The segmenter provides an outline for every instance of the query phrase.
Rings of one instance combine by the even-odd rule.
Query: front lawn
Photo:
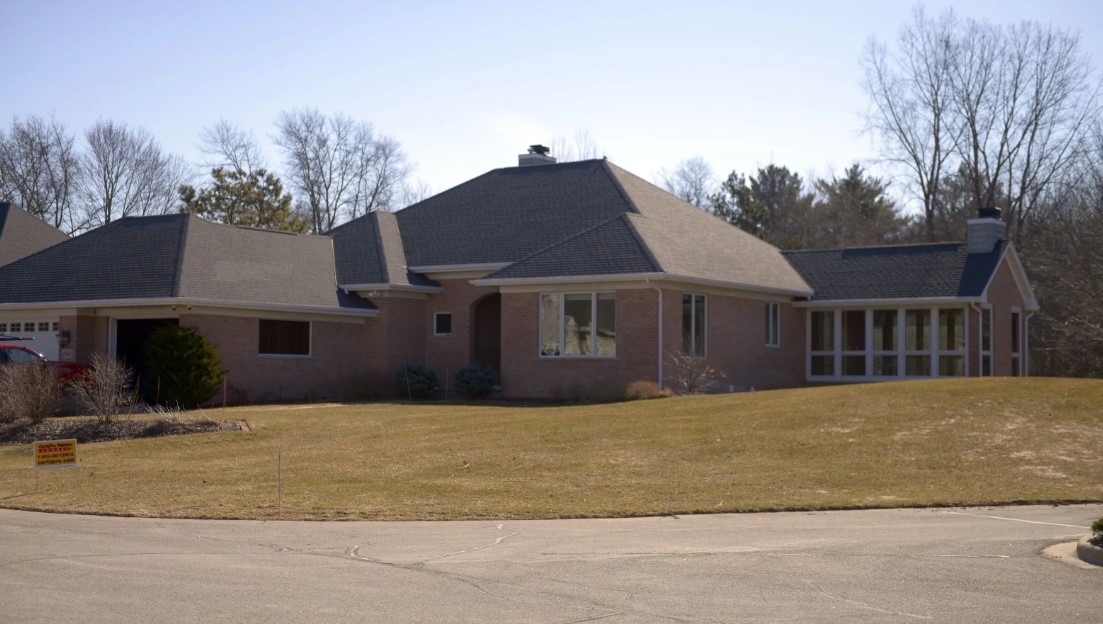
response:
[[[524,407],[496,405],[388,404],[247,407],[204,411],[212,419],[246,419],[251,430],[88,444],[79,447],[80,468],[34,472],[30,445],[0,446],[0,506],[24,509],[166,517],[318,519],[427,519],[602,517],[684,513],[1103,500],[1103,381],[1034,378],[947,380],[828,387],[585,406]]]

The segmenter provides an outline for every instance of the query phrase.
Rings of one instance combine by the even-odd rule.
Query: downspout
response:
[[[663,292],[661,288],[651,284],[651,278],[646,278],[645,283],[658,293],[658,354],[658,383],[661,391],[664,386],[663,359],[664,348],[663,337]]]
[[[971,302],[969,307],[977,313],[978,325],[976,334],[978,359],[977,364],[977,377],[983,377],[983,360],[984,356],[983,351],[983,325],[984,321],[983,316],[984,312],[977,302]],[[965,351],[966,363],[966,377],[969,377],[969,360],[970,346],[968,343]],[[966,331],[968,335],[968,319],[966,325]]]

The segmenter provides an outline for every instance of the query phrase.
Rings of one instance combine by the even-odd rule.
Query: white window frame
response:
[[[682,337],[682,348],[686,355],[697,358],[707,358],[708,348],[708,296],[702,293],[683,292],[683,297],[687,296],[691,296],[691,309],[690,313],[691,325],[691,331],[689,343],[692,346],[696,345],[697,341],[696,339],[701,330],[704,332],[702,342],[703,351],[701,353],[691,352],[685,352],[685,336]],[[699,297],[704,311],[703,315],[703,328],[698,329],[696,310],[698,298]],[[679,329],[683,326],[679,323]]]
[[[964,360],[964,375],[969,376],[969,359],[968,348],[941,351],[939,339],[939,311],[951,309],[960,310],[963,317],[964,345],[969,345],[968,306],[959,305],[886,307],[882,306],[855,308],[810,308],[806,317],[806,352],[806,380],[810,382],[852,381],[881,381],[905,379],[926,379],[939,377],[939,356],[962,356]],[[873,315],[874,311],[896,311],[896,344],[892,350],[873,350]],[[842,320],[845,313],[859,311],[864,312],[865,351],[843,350]],[[908,312],[926,312],[927,349],[907,349],[906,320]],[[812,350],[812,330],[814,313],[832,313],[832,329],[833,333],[832,350]],[[874,375],[873,356],[897,357],[897,375]],[[865,375],[843,375],[843,360],[844,356],[865,356]],[[908,356],[927,357],[930,363],[928,375],[907,375],[907,360]],[[832,357],[833,375],[812,375],[813,357]]]
[[[1023,360],[1024,332],[1023,333],[1022,310],[1020,307],[1011,307],[1011,331],[1009,335],[1009,344],[1011,368],[1011,376],[1024,376]],[[1018,335],[1018,346],[1014,342],[1014,337]],[[1017,346],[1018,350],[1014,349]]]
[[[451,312],[445,311],[440,312],[435,312],[433,316],[433,326],[432,328],[433,336],[450,336],[454,334],[453,330],[454,316]],[[446,332],[438,332],[438,318],[447,315],[449,318],[449,323],[450,331]]]
[[[808,327],[806,332],[808,345],[807,378],[811,380],[821,380],[834,379],[839,377],[838,373],[840,364],[838,356],[839,346],[838,327],[840,315],[836,309],[815,309],[806,314]],[[831,313],[832,343],[830,351],[820,350],[812,351],[812,317],[817,313]],[[832,357],[832,375],[812,375],[812,361],[815,356]]]
[[[614,304],[614,324],[617,316],[617,299],[615,290],[609,291],[549,292],[539,294],[538,303],[539,308],[537,334],[537,349],[538,357],[542,359],[558,360],[565,359],[598,359],[609,360],[618,358],[615,353],[617,348],[614,329],[614,355],[602,355],[597,352],[597,337],[598,301],[599,295],[612,295]],[[565,343],[566,331],[565,325],[566,317],[565,309],[567,296],[590,295],[591,304],[590,354],[579,354],[565,355],[566,347]],[[543,348],[544,308],[543,301],[546,296],[553,296],[558,297],[558,354],[543,354]]]
[[[962,357],[962,377],[967,377],[968,373],[966,352],[968,348],[968,308],[948,307],[941,307],[934,312],[932,318],[938,321],[932,321],[932,326],[935,331],[932,336],[933,344],[932,376],[945,377],[959,377],[955,375],[943,375],[941,370],[940,357]],[[941,350],[941,324],[940,319],[943,311],[956,310],[960,312],[962,320],[962,349],[953,349]]]
[[[980,360],[978,372],[978,376],[985,377],[989,377],[994,376],[994,370],[993,345],[995,341],[994,312],[991,304],[983,304],[979,310],[979,340],[978,351]],[[984,330],[986,324],[988,328],[988,340],[987,349],[985,348],[984,337]]]
[[[780,325],[780,303],[772,302],[765,303],[765,332],[765,346],[769,348],[781,348]]]

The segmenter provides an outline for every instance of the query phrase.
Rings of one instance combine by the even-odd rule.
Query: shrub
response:
[[[706,359],[679,352],[673,352],[667,355],[667,378],[685,394],[696,394],[705,392],[714,386],[726,376],[722,372],[712,367]]]
[[[1101,518],[1092,523],[1091,529],[1094,534],[1092,538],[1090,538],[1090,542],[1096,546],[1103,547],[1103,518]]]
[[[456,382],[459,392],[469,399],[482,399],[490,396],[497,381],[497,375],[492,369],[472,365],[459,370],[456,375]]]
[[[124,409],[137,403],[137,396],[131,385],[134,375],[132,369],[123,363],[99,354],[93,354],[90,365],[86,374],[70,382],[69,387],[70,391],[84,410],[96,416],[99,421],[105,423],[110,422]]]
[[[208,401],[222,387],[223,379],[220,358],[214,346],[197,330],[178,326],[166,326],[156,329],[146,342],[145,353],[149,371],[147,393],[152,393],[156,403],[192,409]]]
[[[430,398],[440,385],[438,376],[432,369],[418,364],[405,364],[397,369],[395,377],[395,383],[398,393],[411,399],[416,398]]]
[[[32,363],[30,364],[6,364],[0,371],[0,422],[10,422],[27,417],[38,424],[57,409],[62,398],[63,384],[52,367],[44,363]]]
[[[625,392],[625,397],[629,400],[643,400],[663,398],[667,398],[673,395],[673,391],[668,388],[663,388],[656,382],[648,380],[637,380],[629,384]]]

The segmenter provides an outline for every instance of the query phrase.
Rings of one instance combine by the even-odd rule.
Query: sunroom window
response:
[[[842,379],[900,377],[965,376],[966,370],[965,308],[933,308],[915,309],[900,308],[890,309],[812,310],[809,315],[809,376]]]
[[[939,344],[938,375],[943,376],[965,376],[964,354],[965,350],[964,309],[940,309],[938,313],[939,323]]]

